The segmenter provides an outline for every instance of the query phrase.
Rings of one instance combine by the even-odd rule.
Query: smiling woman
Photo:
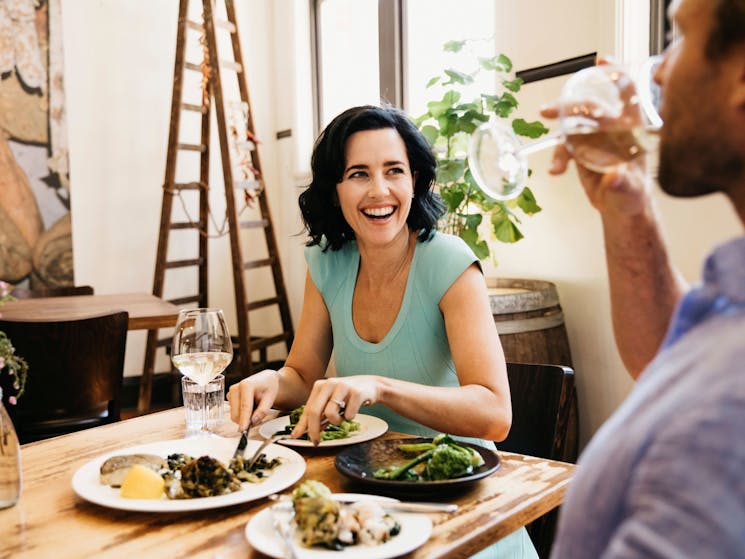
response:
[[[293,431],[295,438],[306,431],[311,442],[318,445],[322,423],[340,424],[342,417],[351,421],[359,412],[384,420],[392,430],[424,437],[446,432],[480,446],[494,448],[493,440],[504,440],[512,420],[505,362],[490,309],[485,282],[477,257],[461,238],[435,231],[444,206],[433,188],[436,162],[425,138],[400,109],[368,105],[348,109],[335,118],[319,136],[311,159],[312,181],[298,200],[308,234],[305,253],[308,270],[303,308],[295,339],[285,365],[278,371],[267,370],[253,375],[230,388],[231,416],[242,427],[262,421],[270,408],[291,409],[305,405]],[[522,529],[485,551],[483,557],[535,557],[535,550]],[[333,350],[337,376],[324,377]]]

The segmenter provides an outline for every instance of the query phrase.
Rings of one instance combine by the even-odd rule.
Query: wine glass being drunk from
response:
[[[171,356],[173,364],[184,376],[188,377],[199,385],[202,397],[200,407],[201,426],[199,434],[208,434],[207,385],[227,367],[233,358],[232,344],[222,309],[197,308],[180,310],[173,337]]]
[[[507,200],[517,197],[526,186],[529,172],[527,157],[533,153],[563,143],[577,163],[592,171],[604,174],[656,150],[657,138],[662,122],[656,108],[659,98],[659,91],[653,79],[655,69],[661,60],[659,56],[649,58],[640,68],[635,80],[631,76],[631,71],[618,65],[603,64],[583,69],[572,75],[563,86],[558,102],[558,132],[527,144],[522,144],[514,132],[504,126],[488,123],[476,130],[470,139],[468,159],[471,172],[476,182],[485,194],[497,200]]]

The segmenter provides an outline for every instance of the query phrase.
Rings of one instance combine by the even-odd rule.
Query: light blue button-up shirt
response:
[[[631,394],[595,436],[582,455],[562,510],[552,557],[573,559],[624,558],[745,558],[745,236],[718,247],[705,262],[703,284],[689,291],[677,308],[661,350],[643,374]]]

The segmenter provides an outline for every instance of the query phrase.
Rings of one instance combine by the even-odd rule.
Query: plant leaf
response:
[[[503,86],[510,91],[514,92],[518,92],[521,88],[522,84],[524,83],[522,78],[516,78],[512,80],[503,80],[502,83]]]
[[[507,118],[518,105],[517,99],[510,92],[505,92],[501,95],[482,95],[485,101],[487,108],[502,118]]]
[[[502,242],[509,243],[514,243],[523,238],[523,235],[518,228],[506,214],[500,214],[492,216],[492,224],[495,237]]]
[[[539,212],[543,209],[538,205],[533,193],[530,189],[526,187],[517,198],[516,203],[525,214],[532,215]]]
[[[482,260],[486,259],[490,253],[488,245],[485,240],[479,240],[478,232],[472,229],[465,229],[461,232],[460,236],[473,251],[475,253],[476,257]]]
[[[465,40],[456,41],[454,40],[446,42],[443,46],[443,50],[446,52],[451,52],[456,53],[461,51],[466,42]]]
[[[425,87],[425,88],[429,88],[439,82],[441,78],[440,76],[435,76],[428,81]]]
[[[466,85],[473,83],[474,79],[471,75],[452,69],[445,69],[444,72],[448,76],[449,80],[443,83],[444,86],[449,84],[456,83]]]
[[[464,173],[466,162],[464,159],[449,159],[438,162],[437,170],[437,182],[441,184],[453,182],[457,181],[462,178]]]
[[[483,219],[483,214],[477,213],[475,214],[467,214],[463,217],[465,217],[466,228],[474,230],[477,230],[481,223]]]
[[[436,119],[438,118],[448,110],[452,108],[459,100],[461,95],[458,91],[450,90],[444,94],[443,98],[439,101],[432,101],[426,104],[430,114]]]
[[[449,138],[458,132],[458,128],[459,118],[457,113],[449,109],[446,113],[439,116],[437,120],[440,130],[440,135]],[[447,155],[451,155],[449,151]]]
[[[539,121],[528,122],[520,117],[513,120],[512,125],[513,131],[518,135],[535,139],[547,133],[549,130]]]
[[[512,63],[510,59],[503,54],[490,58],[483,58],[479,57],[478,60],[481,67],[486,70],[508,73],[512,71]]]
[[[420,130],[427,139],[431,146],[434,146],[439,135],[439,130],[435,127],[431,125],[425,125],[420,128]]]
[[[453,213],[457,210],[465,198],[465,193],[462,189],[456,188],[442,188],[440,192],[441,197],[446,205],[449,213]]]
[[[469,110],[462,115],[458,121],[458,130],[464,132],[467,134],[472,134],[480,125],[489,120],[488,116],[476,111]]]

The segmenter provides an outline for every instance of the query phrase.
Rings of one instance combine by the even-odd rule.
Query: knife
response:
[[[405,502],[380,498],[354,497],[349,495],[342,494],[338,495],[332,495],[331,498],[342,504],[351,504],[359,502],[374,502],[387,511],[424,513],[452,513],[458,511],[458,505],[452,503],[430,502]],[[293,505],[290,497],[274,494],[269,496],[270,500],[279,502],[273,507],[291,509]]]
[[[351,499],[342,495],[331,497],[343,504],[351,504],[359,502],[373,502],[379,505],[383,510],[402,512],[429,513],[435,513],[439,512],[452,513],[458,511],[458,505],[451,503],[427,502],[406,502],[382,499],[353,498]]]
[[[244,452],[247,445],[248,437],[248,429],[241,431],[241,436],[239,440],[238,444],[233,454],[233,458],[237,458],[238,456],[242,456]]]

